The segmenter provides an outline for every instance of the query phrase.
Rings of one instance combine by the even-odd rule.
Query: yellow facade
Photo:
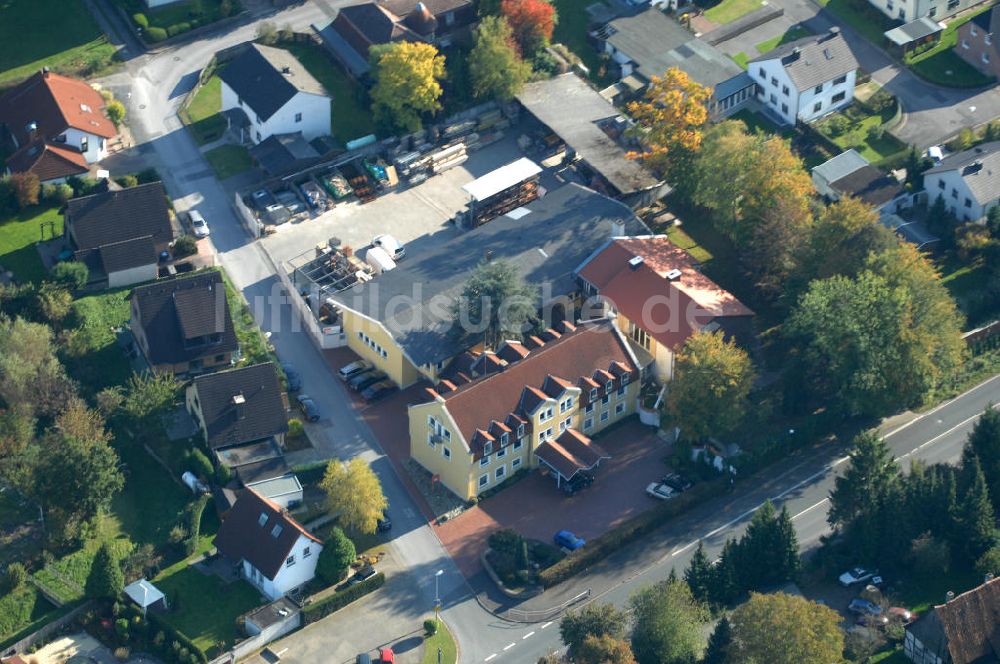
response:
[[[372,363],[376,368],[385,372],[391,380],[403,389],[415,383],[421,378],[421,374],[381,324],[346,309],[342,313],[342,323],[348,347],[362,358]]]
[[[620,313],[616,313],[615,318],[616,324],[622,334],[644,348],[654,359],[654,370],[658,381],[662,383],[669,382],[673,376],[674,354],[672,350],[656,340],[643,328],[633,323]]]
[[[542,402],[530,416],[531,426],[526,427],[522,439],[513,431],[507,445],[497,445],[490,453],[477,460],[449,413],[446,400],[439,396],[433,401],[408,407],[411,457],[428,471],[437,476],[442,484],[463,499],[470,500],[485,490],[495,487],[523,468],[535,468],[538,464],[534,452],[546,439],[558,437],[567,428],[573,428],[591,437],[615,423],[635,413],[639,395],[640,384],[636,381],[606,394],[599,390],[593,405],[581,407],[581,389],[571,386],[560,397]],[[480,426],[486,430],[491,423],[485,420]]]

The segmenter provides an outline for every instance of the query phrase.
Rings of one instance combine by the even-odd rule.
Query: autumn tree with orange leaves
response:
[[[536,52],[548,44],[551,39],[557,20],[557,14],[554,6],[544,0],[502,0],[500,7],[500,14],[506,18],[513,31],[514,37],[521,50],[522,55],[526,58],[532,58]]]
[[[712,89],[695,82],[684,71],[672,66],[662,77],[654,76],[647,88],[644,100],[631,102],[628,106],[629,115],[637,122],[637,134],[643,142],[643,150],[630,153],[630,157],[643,161],[649,168],[669,178],[685,169],[690,162],[690,157],[700,149],[702,138],[702,130],[708,119],[708,102],[712,93]]]

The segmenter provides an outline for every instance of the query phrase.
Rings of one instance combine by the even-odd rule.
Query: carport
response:
[[[593,442],[586,436],[573,429],[567,429],[556,439],[550,439],[540,445],[536,451],[536,455],[541,464],[550,469],[555,476],[557,487],[561,487],[564,482],[570,482],[579,472],[589,472],[595,470],[602,460],[612,458],[605,450]]]

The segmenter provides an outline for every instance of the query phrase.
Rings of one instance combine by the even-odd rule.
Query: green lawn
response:
[[[592,79],[600,80],[599,71],[604,64],[599,54],[588,40],[589,16],[586,11],[586,7],[592,3],[582,0],[553,0],[552,4],[556,7],[558,14],[558,21],[553,34],[553,41],[564,44],[571,51],[582,60],[585,66],[589,69]]]
[[[816,0],[819,4],[832,14],[849,24],[854,29],[871,42],[880,46],[884,41],[884,32],[894,27],[894,22],[879,11],[870,6],[863,0]]]
[[[362,98],[363,92],[355,82],[347,76],[341,68],[333,63],[320,46],[310,42],[281,45],[294,55],[302,64],[327,90],[332,98],[331,125],[331,133],[341,144],[374,133],[375,129],[370,111]]]
[[[73,303],[72,314],[74,328],[71,341],[63,347],[62,359],[72,377],[78,381],[84,394],[90,396],[107,387],[124,384],[131,374],[131,368],[116,340],[115,329],[123,327],[129,321],[130,309],[128,298],[131,288],[120,288],[82,297]]]
[[[0,220],[0,265],[5,270],[11,270],[18,281],[40,282],[46,275],[41,259],[34,245],[41,240],[61,236],[63,231],[63,219],[56,208],[39,205],[28,209],[11,218]]]
[[[890,159],[906,149],[906,145],[897,139],[889,132],[883,132],[882,136],[877,138],[869,136],[868,132],[873,128],[881,125],[889,118],[875,115],[867,116],[851,122],[847,131],[838,136],[833,136],[828,129],[831,118],[840,115],[851,118],[849,114],[836,113],[817,124],[817,129],[832,140],[835,144],[844,150],[854,148],[868,161],[876,165],[880,162]]]
[[[721,0],[723,1],[704,12],[705,19],[718,24],[724,24],[729,23],[753,11],[762,7],[761,0]]]
[[[220,11],[222,0],[186,0],[154,9],[149,9],[142,0],[117,0],[130,16],[136,13],[143,13],[147,18],[149,27],[158,27],[166,30],[172,26],[176,28],[185,24],[189,25],[190,29],[215,22],[225,17]],[[230,16],[240,11],[239,3],[230,1]],[[183,31],[175,33],[180,35]]]
[[[162,617],[188,637],[211,657],[230,647],[242,635],[235,619],[263,603],[260,593],[243,579],[226,585],[218,576],[207,576],[196,569],[181,561],[160,573],[153,581],[167,596],[173,609]]]
[[[435,635],[424,638],[424,652],[422,660],[422,664],[438,664],[438,648],[442,650],[441,664],[454,664],[457,660],[457,650],[456,645],[445,623],[442,620]]]
[[[939,40],[932,48],[912,56],[908,56],[905,61],[915,73],[933,83],[941,85],[960,88],[979,87],[992,83],[995,79],[984,75],[960,58],[953,50],[957,43],[957,29],[976,15],[988,10],[992,7],[988,5],[960,17],[949,21]]]
[[[762,55],[778,47],[793,41],[809,36],[813,33],[808,29],[800,25],[795,25],[788,29],[786,32],[771,39],[763,41],[755,45],[756,50]]]
[[[221,105],[221,81],[217,70],[198,90],[186,108],[180,112],[181,119],[188,127],[198,144],[202,145],[221,138],[226,129],[226,120],[220,113]]]
[[[4,0],[0,6],[0,87],[7,83],[25,78],[44,66],[69,75],[91,75],[107,68],[111,63],[116,50],[101,32],[82,0]]]
[[[247,149],[242,146],[228,144],[219,146],[205,153],[205,157],[214,171],[219,180],[223,180],[249,170],[252,166],[252,159]]]
[[[890,649],[884,650],[874,655],[868,660],[868,664],[905,664],[910,661],[906,656],[902,648],[897,649],[893,645]]]
[[[908,578],[897,595],[900,605],[921,616],[925,614],[934,606],[944,603],[947,591],[951,591],[958,595],[975,587],[982,583],[982,577],[972,569],[957,569],[958,565],[953,565],[953,569],[946,573],[934,574],[927,578]]]
[[[744,52],[740,52],[730,57],[732,60],[745,70],[748,69],[748,64],[750,57]]]
[[[15,592],[0,595],[0,649],[4,649],[19,637],[29,634],[48,622],[56,618],[60,611],[46,600],[33,586],[27,584]]]

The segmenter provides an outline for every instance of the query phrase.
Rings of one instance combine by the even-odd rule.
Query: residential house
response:
[[[137,347],[153,372],[186,375],[229,366],[238,347],[221,274],[213,269],[193,276],[174,278],[135,288],[130,295],[131,305],[130,327]]]
[[[174,230],[166,191],[159,181],[125,189],[111,190],[69,200],[64,210],[64,237],[73,253],[74,259],[87,264],[91,281],[112,288],[153,280],[157,278],[159,257],[166,252],[174,238]]]
[[[699,270],[691,256],[662,234],[633,237],[614,237],[577,268],[576,272],[586,296],[598,298],[607,312],[613,315],[619,330],[653,358],[653,369],[661,383],[673,377],[675,355],[689,337],[697,332],[720,330],[742,343],[748,342],[752,332],[752,311],[731,294],[716,284]]]
[[[1000,56],[994,38],[1000,38],[1000,11],[994,6],[986,11],[975,15],[970,20],[958,27],[957,34],[957,42],[953,49],[960,57],[985,75],[995,77],[1000,76]]]
[[[859,65],[846,41],[840,33],[839,28],[833,27],[828,33],[810,36],[790,42],[752,60],[748,63],[748,72],[757,84],[757,99],[783,124],[794,124],[798,121],[811,122],[853,102],[857,69]]]
[[[907,626],[904,642],[904,653],[915,664],[986,664],[1000,662],[1000,641],[997,636],[1000,625],[1000,579],[993,579],[990,574],[982,585],[958,596],[949,593],[946,603],[937,606],[914,622]]]
[[[537,337],[522,342],[508,341],[495,351],[466,356],[434,389],[428,389],[429,401],[408,407],[411,457],[459,497],[467,500],[503,482],[516,471],[545,465],[560,482],[571,479],[576,472],[593,469],[608,454],[588,438],[636,412],[641,366],[629,343],[613,321],[603,318],[574,325],[565,322]]]
[[[576,169],[588,186],[635,209],[655,202],[669,193],[670,187],[654,175],[639,162],[627,157],[628,151],[636,147],[636,143],[625,135],[630,123],[612,104],[576,74],[568,73],[526,84],[517,98],[523,108],[564,143],[567,151],[566,161],[575,161]]]
[[[331,98],[320,82],[287,50],[249,42],[243,51],[229,62],[219,74],[221,81],[221,108],[224,113],[244,114],[249,140],[256,145],[273,135],[301,133],[306,140],[329,134],[331,125]]]
[[[215,545],[219,552],[238,566],[240,575],[273,601],[302,586],[314,578],[316,564],[323,545],[318,538],[309,532],[281,507],[252,489],[247,489],[240,496],[221,525],[215,540]]]
[[[288,428],[288,406],[275,365],[271,362],[206,374],[194,378],[186,389],[185,407],[197,424],[209,449],[216,450],[273,440],[281,447]]]
[[[215,458],[216,462],[229,468],[237,480],[244,486],[263,481],[288,475],[291,471],[276,440],[272,437],[253,443],[249,443],[238,446],[219,448],[215,450]]]
[[[947,156],[932,168],[924,172],[923,183],[930,202],[941,195],[949,212],[957,219],[964,221],[978,221],[985,217],[989,209],[997,204],[1000,199],[1000,140],[982,144],[973,148]]]
[[[5,144],[10,155],[6,162],[6,171],[32,173],[43,183],[61,183],[68,177],[86,174],[91,166],[108,155],[108,141],[117,135],[117,129],[104,112],[105,102],[101,94],[82,81],[57,74],[44,68],[0,96],[0,148]]]
[[[625,88],[637,92],[645,88],[654,76],[662,76],[670,67],[677,67],[689,75],[692,80],[714,90],[708,106],[712,118],[721,119],[733,113],[754,97],[755,84],[746,72],[730,58],[713,46],[697,38],[689,31],[658,9],[651,7],[639,13],[614,19],[596,33],[603,40],[603,49],[619,67],[621,83]]]
[[[982,3],[985,0],[869,0],[870,4],[889,18],[905,22],[925,17],[939,21]]]
[[[400,263],[395,269],[330,296],[342,312],[342,325],[349,348],[384,372],[401,388],[423,379],[437,382],[443,370],[458,356],[478,342],[474,338],[453,334],[453,320],[449,309],[476,268],[483,260],[503,260],[517,269],[525,281],[541,288],[540,306],[556,313],[572,308],[579,289],[572,270],[614,234],[646,232],[645,226],[626,206],[571,182],[524,206]]]
[[[316,30],[326,46],[355,78],[360,78],[370,73],[369,51],[374,46],[404,41],[430,43],[440,48],[446,48],[467,33],[477,18],[473,0],[376,0],[341,7],[332,22]]]
[[[852,148],[813,168],[811,172],[812,179],[818,193],[830,201],[836,201],[843,197],[854,197],[872,206],[880,215],[894,213],[907,204],[908,198],[902,185],[894,178],[871,165],[862,155]]]

